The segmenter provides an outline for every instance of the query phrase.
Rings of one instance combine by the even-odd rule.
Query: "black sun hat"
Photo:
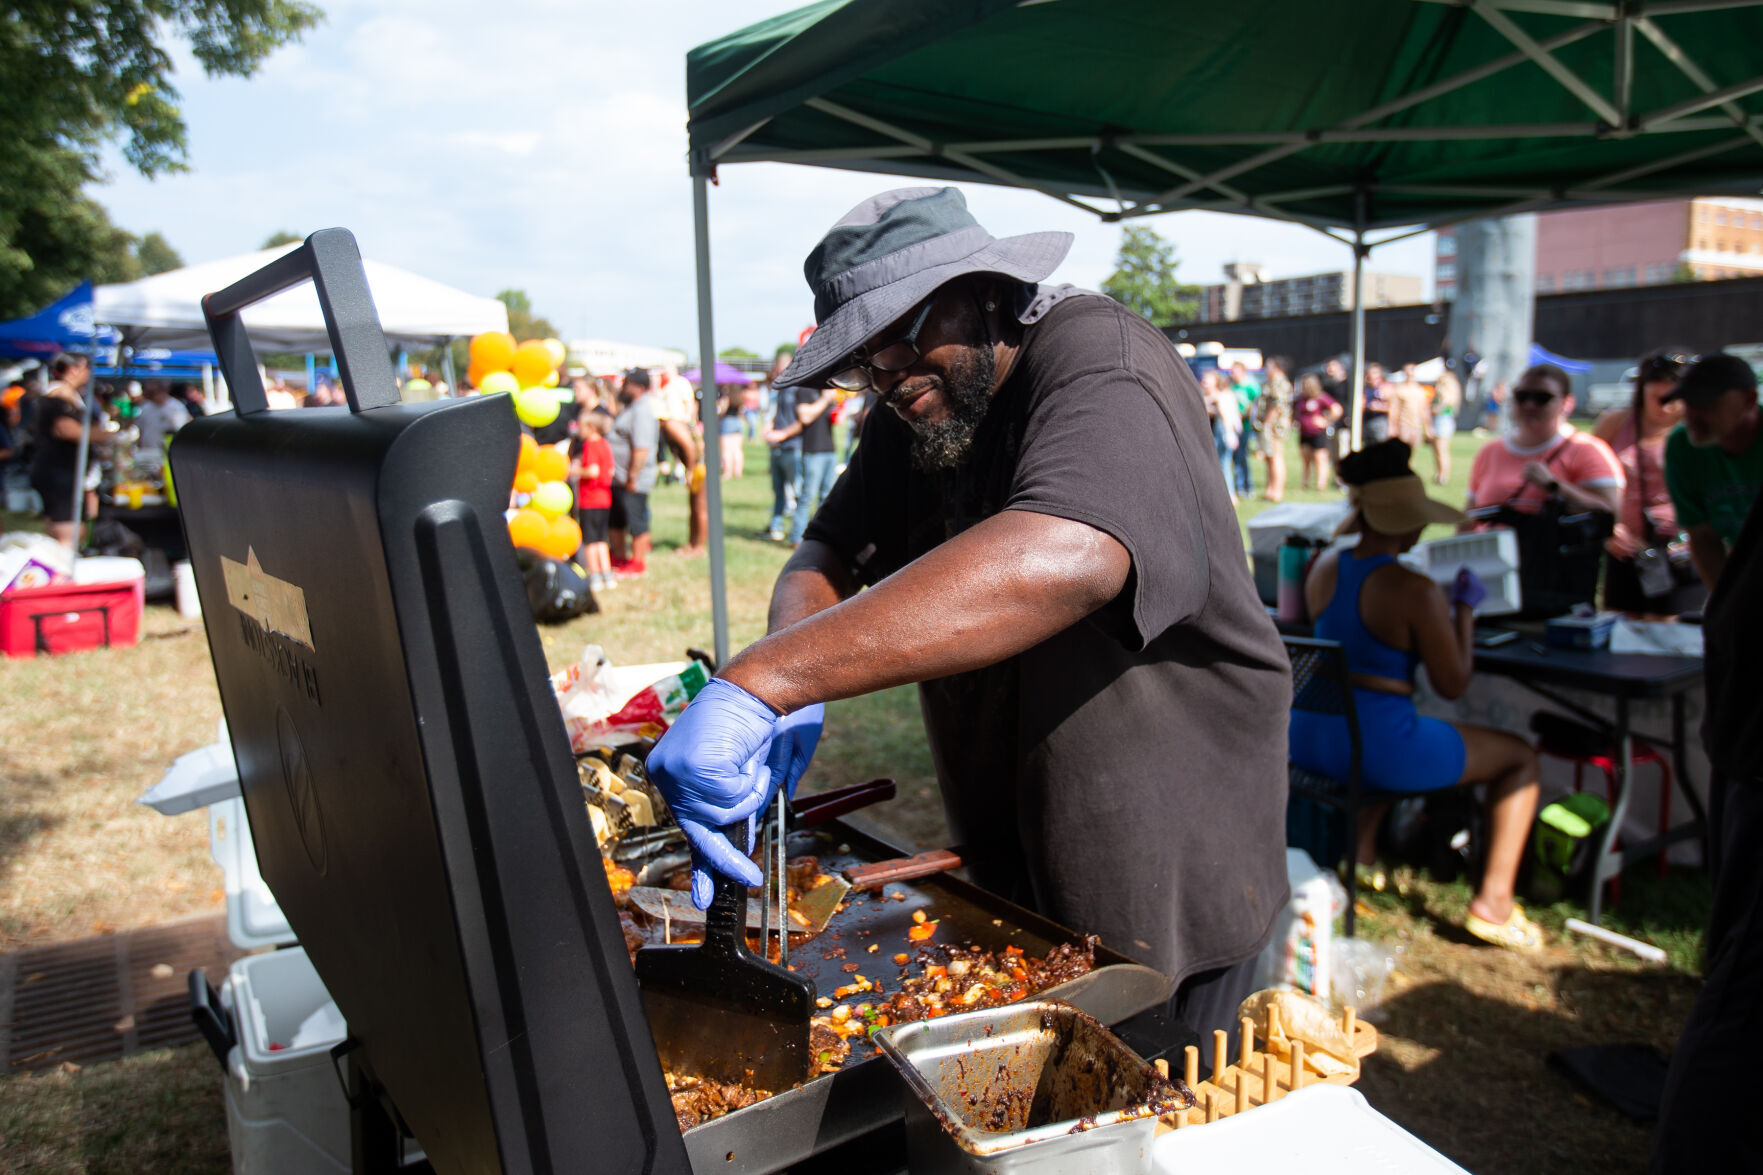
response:
[[[999,273],[1026,282],[1039,282],[1052,273],[1070,249],[1074,235],[1064,232],[1044,232],[997,239],[975,221],[958,189],[921,187],[888,191],[865,200],[832,227],[806,259],[804,272],[815,299],[817,327],[776,380],[779,387],[812,384],[836,370],[854,351],[950,280],[971,273]]]

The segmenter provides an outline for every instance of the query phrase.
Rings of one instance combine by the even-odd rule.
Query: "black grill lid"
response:
[[[193,420],[170,450],[213,660],[262,872],[357,1039],[365,1066],[440,1171],[689,1170],[599,860],[502,514],[517,459],[518,429],[506,396],[402,405],[353,236],[333,228],[204,302],[211,333],[238,412]],[[270,412],[239,311],[309,278],[316,286],[350,407]]]

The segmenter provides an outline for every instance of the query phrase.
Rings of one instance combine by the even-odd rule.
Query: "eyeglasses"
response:
[[[1539,389],[1518,389],[1513,391],[1513,399],[1517,404],[1532,407],[1543,407],[1556,398],[1555,392]]]
[[[834,373],[828,381],[835,387],[849,391],[865,391],[874,387],[874,373],[896,374],[910,368],[922,355],[916,341],[937,298],[934,292],[923,304],[907,333],[903,337],[870,354],[865,346],[852,353],[849,366]]]
[[[1647,357],[1640,366],[1640,374],[1643,381],[1650,381],[1662,378],[1674,378],[1680,375],[1682,370],[1697,362],[1701,356],[1685,353],[1661,353]]]

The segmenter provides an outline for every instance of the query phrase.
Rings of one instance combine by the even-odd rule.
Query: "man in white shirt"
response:
[[[191,421],[190,414],[183,404],[171,397],[165,383],[151,380],[145,387],[137,424],[139,435],[136,457],[137,464],[146,468],[159,468],[164,462],[166,438]]]

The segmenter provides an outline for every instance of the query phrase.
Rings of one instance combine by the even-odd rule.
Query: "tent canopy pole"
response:
[[[1350,451],[1362,448],[1365,393],[1365,328],[1363,287],[1365,271],[1365,261],[1369,251],[1361,232],[1356,234],[1353,246],[1354,254],[1353,294],[1350,324],[1351,374],[1349,416],[1350,424]]]
[[[708,178],[713,165],[699,153],[694,153],[692,168],[700,369],[700,418],[702,423],[708,514],[708,545],[715,660],[719,668],[729,657],[729,624],[727,603],[719,425],[716,412],[715,359],[708,217]]]

